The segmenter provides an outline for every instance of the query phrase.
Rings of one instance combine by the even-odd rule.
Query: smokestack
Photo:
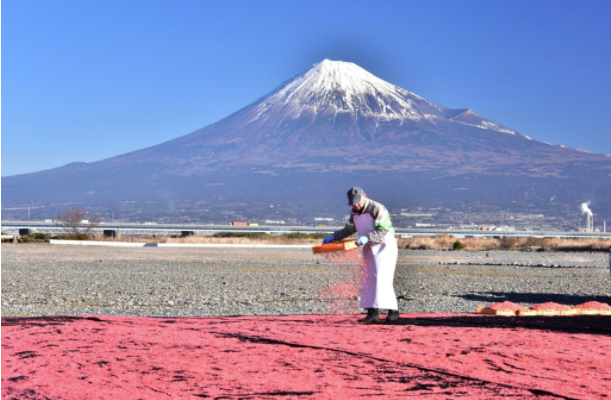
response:
[[[594,231],[593,224],[593,214],[590,208],[589,207],[590,202],[589,201],[581,204],[581,212],[586,215],[586,225],[585,232],[592,232]]]

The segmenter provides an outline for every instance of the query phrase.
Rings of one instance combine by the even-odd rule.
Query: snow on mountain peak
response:
[[[463,110],[452,110],[433,103],[413,93],[382,80],[354,63],[325,59],[306,72],[285,83],[270,94],[256,102],[252,107],[250,121],[263,124],[267,121],[284,122],[298,119],[302,117],[329,116],[334,118],[340,115],[351,116],[357,121],[364,118],[376,120],[376,125],[382,121],[401,120],[421,121],[442,119],[487,130],[495,131],[514,135],[516,132],[478,115],[469,109]]]
[[[303,112],[323,113],[349,113],[367,117],[374,117],[380,119],[421,119],[442,113],[445,109],[414,94],[389,83],[375,76],[354,63],[325,59],[303,74],[297,77],[262,100],[258,106],[258,111],[256,119],[275,109],[281,108],[297,119]]]
[[[308,87],[309,90],[320,93],[331,92],[335,90],[340,90],[344,92],[346,96],[356,96],[369,93],[373,93],[377,90],[384,90],[389,93],[395,92],[396,87],[382,80],[355,64],[350,62],[334,61],[326,59],[319,64],[315,64],[313,68],[304,75],[303,79],[294,81],[287,89]]]

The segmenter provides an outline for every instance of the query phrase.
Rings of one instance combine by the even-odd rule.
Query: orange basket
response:
[[[345,251],[355,249],[359,247],[354,239],[348,239],[343,241],[335,243],[325,244],[327,245],[312,246],[312,250],[314,254],[328,253],[332,252]]]

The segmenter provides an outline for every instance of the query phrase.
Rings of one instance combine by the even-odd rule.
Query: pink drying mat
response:
[[[360,315],[175,318],[113,317],[106,316],[2,318],[2,398],[7,399],[168,399],[172,398],[247,399],[337,399],[384,395],[388,398],[425,395],[434,398],[486,399],[504,397],[548,399],[557,398],[593,399],[606,398],[611,392],[611,346],[610,317],[584,316],[577,317],[513,318],[460,314],[403,314],[399,325],[363,326],[355,323]]]

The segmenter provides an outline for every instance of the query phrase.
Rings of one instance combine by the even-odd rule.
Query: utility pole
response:
[[[27,224],[28,228],[30,227],[30,205],[26,206],[28,207],[27,210],[28,210],[27,213],[27,222],[28,220]]]

